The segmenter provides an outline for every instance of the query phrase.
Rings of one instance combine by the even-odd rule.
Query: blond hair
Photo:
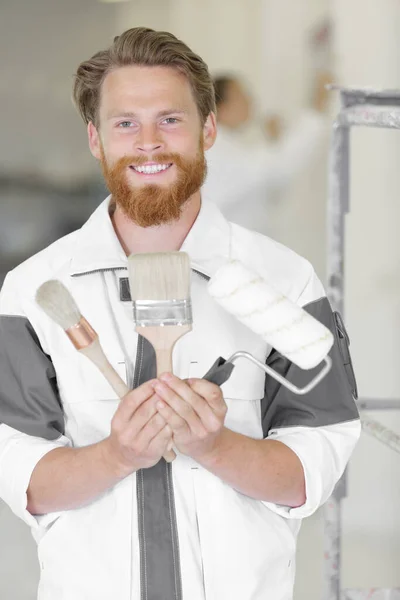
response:
[[[142,27],[138,27],[127,30],[121,35],[114,38],[114,42],[108,49],[96,53],[88,60],[81,63],[76,72],[73,91],[73,99],[85,123],[93,122],[98,127],[98,113],[100,101],[101,86],[107,74],[111,71],[119,67],[136,65],[141,66],[163,66],[176,68],[180,72],[185,75],[191,86],[203,125],[210,112],[216,112],[214,86],[206,63],[185,44],[170,33],[157,31]]]

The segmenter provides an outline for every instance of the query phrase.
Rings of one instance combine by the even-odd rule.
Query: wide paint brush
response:
[[[183,252],[164,252],[160,253],[152,253],[132,254],[128,260],[130,290],[133,303],[133,316],[137,332],[148,340],[154,348],[156,357],[156,371],[157,377],[165,372],[173,372],[172,354],[175,343],[184,335],[192,329],[192,311],[190,293],[191,273],[189,256]]]

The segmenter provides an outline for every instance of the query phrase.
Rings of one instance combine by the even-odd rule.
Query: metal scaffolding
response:
[[[349,154],[350,130],[351,126],[361,126],[396,129],[400,129],[400,90],[375,91],[368,89],[349,89],[331,85],[331,89],[340,91],[341,101],[341,108],[334,123],[329,171],[327,295],[334,310],[344,313],[344,263],[345,241],[345,217],[349,210],[349,184],[350,158]],[[328,502],[324,505],[324,544],[325,564],[323,600],[400,600],[400,588],[392,589],[341,590],[340,574],[341,558],[341,501],[347,496],[347,473],[345,473]],[[368,399],[361,399],[357,402],[360,412],[363,430],[394,450],[400,453],[400,436],[367,416],[364,410],[400,410],[400,400]]]

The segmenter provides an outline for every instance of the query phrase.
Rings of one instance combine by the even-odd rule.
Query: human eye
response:
[[[129,128],[133,126],[133,123],[130,121],[124,121],[117,124],[118,128]]]
[[[175,124],[179,122],[179,119],[175,117],[166,117],[168,118],[164,119],[164,123],[169,124]]]

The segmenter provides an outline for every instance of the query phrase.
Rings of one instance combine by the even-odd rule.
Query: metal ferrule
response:
[[[75,325],[66,330],[66,333],[70,339],[77,350],[80,350],[85,348],[92,344],[97,337],[97,333],[95,331],[83,316],[80,321]]]
[[[192,306],[190,298],[183,300],[150,301],[143,300],[137,301],[133,301],[133,318],[136,325],[144,327],[149,326],[175,326],[192,324],[193,320],[192,315]]]

